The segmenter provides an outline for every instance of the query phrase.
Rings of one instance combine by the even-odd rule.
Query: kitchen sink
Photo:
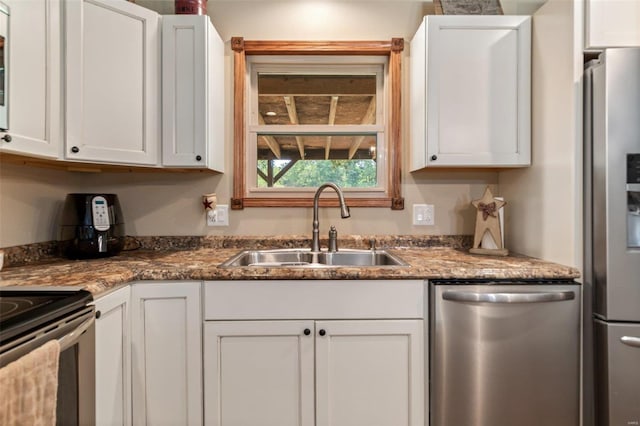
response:
[[[404,261],[384,250],[365,250],[345,249],[335,252],[328,252],[324,251],[314,252],[307,249],[276,249],[272,250],[244,250],[221,264],[220,267],[297,267],[312,268],[335,267],[388,267],[409,266]]]

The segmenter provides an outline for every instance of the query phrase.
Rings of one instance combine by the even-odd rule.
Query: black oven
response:
[[[0,368],[16,360],[52,339],[58,339],[60,346],[56,418],[56,424],[66,426],[95,424],[95,334],[94,330],[95,314],[92,295],[88,291],[66,288],[49,290],[45,289],[26,289],[15,288],[0,288]]]

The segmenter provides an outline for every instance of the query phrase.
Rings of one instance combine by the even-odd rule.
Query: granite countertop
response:
[[[53,257],[45,258],[21,265],[10,266],[0,271],[0,286],[81,286],[96,296],[133,281],[144,280],[245,280],[268,279],[272,280],[303,279],[423,279],[450,278],[465,279],[470,278],[509,279],[570,279],[579,277],[579,271],[574,268],[520,255],[511,255],[503,257],[475,255],[469,254],[464,244],[466,240],[455,239],[454,244],[441,237],[410,244],[395,238],[391,241],[384,240],[377,246],[386,249],[410,265],[405,267],[338,267],[332,268],[258,267],[220,268],[219,264],[242,250],[242,246],[255,248],[293,246],[306,247],[300,239],[283,238],[243,240],[241,244],[230,244],[228,238],[221,242],[205,238],[206,244],[191,241],[186,245],[155,239],[147,240],[135,250],[124,251],[119,255],[107,258],[86,260],[70,260]],[[343,241],[343,246],[362,247],[362,241],[369,240],[365,237],[355,240]]]

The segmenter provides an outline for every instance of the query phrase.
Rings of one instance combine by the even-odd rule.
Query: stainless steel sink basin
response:
[[[276,249],[274,250],[245,250],[232,257],[219,266],[224,267],[296,267],[311,268],[334,267],[389,267],[408,266],[404,261],[384,250],[365,250],[343,249],[337,252],[314,252],[303,249]]]

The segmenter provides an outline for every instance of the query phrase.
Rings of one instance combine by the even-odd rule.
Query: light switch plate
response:
[[[413,204],[413,225],[420,226],[425,226],[434,225],[435,222],[434,217],[434,205],[428,204]]]
[[[207,226],[229,226],[228,209],[228,205],[217,205],[214,210],[207,211]]]

